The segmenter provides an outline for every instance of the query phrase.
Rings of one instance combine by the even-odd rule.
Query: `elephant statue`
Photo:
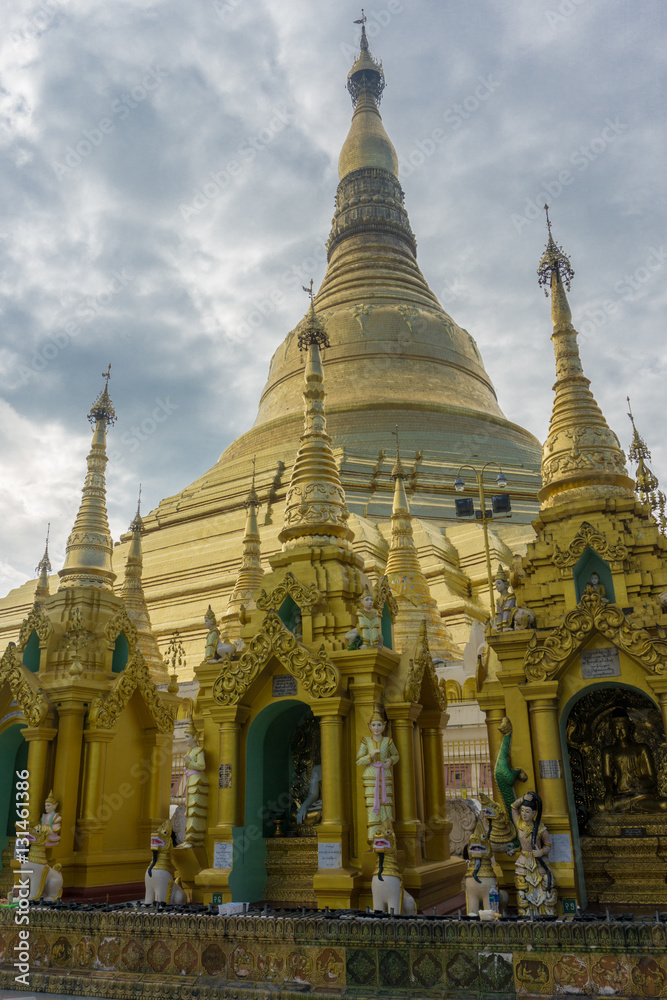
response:
[[[174,878],[174,867],[171,861],[172,839],[172,828],[169,820],[165,820],[158,829],[151,836],[152,861],[145,874],[145,896],[144,903],[162,902],[177,905],[181,905],[187,902],[187,897],[184,889]]]
[[[393,828],[388,821],[375,828],[371,849],[377,854],[377,860],[371,885],[374,910],[398,915],[404,913],[409,915],[416,913],[416,905],[412,896],[403,889],[403,879],[399,869]]]
[[[52,901],[61,898],[63,889],[63,878],[60,864],[49,865],[46,858],[45,846],[52,832],[51,827],[47,825],[39,825],[32,827],[28,827],[27,831],[20,836],[29,842],[29,849],[27,861],[23,861],[20,869],[21,881],[27,880],[29,888],[28,899],[35,900],[41,899]]]

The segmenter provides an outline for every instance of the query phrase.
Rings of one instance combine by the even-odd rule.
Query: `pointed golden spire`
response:
[[[115,414],[108,390],[111,365],[103,375],[106,383],[87,416],[94,428],[91,448],[87,460],[87,474],[82,492],[82,499],[76,519],[67,544],[65,562],[59,573],[60,579],[59,589],[76,586],[92,587],[112,590],[115,576],[112,566],[113,545],[109,529],[105,499],[105,469],[108,461],[106,453],[106,426],[115,422]]]
[[[161,684],[168,680],[167,673],[151,624],[142,584],[143,560],[141,537],[143,529],[143,524],[140,512],[141,490],[140,485],[137,511],[129,527],[132,534],[125,569],[124,580],[121,595],[129,617],[137,628],[137,642],[147,664],[154,682]]]
[[[667,527],[667,518],[665,514],[667,499],[663,492],[659,490],[659,481],[647,463],[651,461],[651,454],[644,440],[639,433],[636,427],[630,403],[630,398],[626,397],[628,405],[628,414],[633,430],[633,436],[628,455],[629,461],[636,464],[636,491],[644,504],[648,505],[660,529],[664,532]]]
[[[391,543],[385,570],[385,574],[398,605],[398,613],[394,622],[394,648],[398,651],[404,650],[417,641],[421,624],[426,620],[432,641],[433,655],[439,659],[452,661],[460,659],[462,655],[442,621],[436,603],[432,597],[425,577],[422,571],[417,550],[414,541],[411,516],[403,482],[407,475],[401,462],[399,449],[398,428],[396,428],[396,462],[391,474],[394,481],[394,497],[391,521]]]
[[[38,582],[33,599],[37,602],[41,602],[50,595],[48,577],[48,575],[52,568],[49,556],[48,548],[50,529],[50,522],[47,527],[45,550],[43,555],[35,571],[38,576]]]
[[[633,495],[634,485],[625,468],[625,459],[617,437],[610,429],[589,387],[590,382],[584,375],[577,343],[577,333],[571,322],[571,313],[565,290],[574,274],[569,259],[553,239],[546,205],[549,238],[538,269],[540,287],[551,287],[553,333],[552,337],[556,362],[556,381],[553,387],[555,393],[548,435],[543,448],[542,469],[543,487],[538,496],[544,508],[574,500]]]
[[[304,428],[286,499],[283,528],[278,537],[284,548],[299,546],[318,546],[335,544],[348,548],[353,535],[347,525],[349,513],[335,460],[331,448],[331,439],[326,431],[325,396],[320,349],[329,346],[327,334],[314,309],[312,286],[312,280],[310,289],[305,289],[311,296],[310,308],[299,334],[298,343],[300,350],[307,350],[307,361],[305,371],[304,407],[305,411]]]
[[[238,612],[243,604],[246,608],[254,606],[254,595],[262,584],[264,573],[261,564],[260,536],[257,519],[257,513],[260,503],[255,486],[255,456],[253,456],[253,466],[251,486],[247,497],[243,504],[246,509],[246,522],[243,540],[243,550],[241,568],[233,591],[229,599],[226,613]]]

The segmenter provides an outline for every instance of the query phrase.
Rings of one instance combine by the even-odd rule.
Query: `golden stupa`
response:
[[[381,120],[379,105],[385,83],[382,65],[371,56],[363,24],[360,51],[346,81],[354,107],[350,131],[342,146],[334,215],[327,247],[328,267],[313,303],[331,341],[326,351],[328,428],[355,539],[353,544],[373,580],[383,573],[390,545],[393,493],[391,452],[393,427],[399,427],[417,553],[432,596],[457,647],[467,642],[471,619],[488,617],[488,587],[480,526],[455,521],[453,482],[462,463],[499,462],[510,484],[514,522],[493,535],[494,556],[507,562],[536,512],[541,448],[536,438],[504,416],[474,340],[443,309],[421,273],[399,178],[397,155]],[[143,586],[153,627],[163,649],[177,628],[193,665],[201,654],[204,611],[210,603],[218,618],[240,604],[239,575],[249,493],[254,483],[251,535],[246,537],[245,562],[264,560],[280,549],[278,533],[302,428],[303,359],[298,340],[305,317],[275,351],[254,426],[230,445],[207,473],[143,517]],[[26,584],[0,602],[0,633],[9,640],[32,604],[34,584]],[[114,554],[114,569],[120,574],[132,539],[126,535]],[[255,524],[254,513],[261,502],[263,516]]]

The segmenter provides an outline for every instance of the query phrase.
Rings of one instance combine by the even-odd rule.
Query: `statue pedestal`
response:
[[[597,814],[588,823],[589,835],[580,839],[586,891],[589,902],[603,905],[620,904],[630,907],[664,907],[667,903],[667,815],[654,813]]]
[[[177,876],[180,876],[183,887],[192,893],[193,902],[200,902],[199,893],[195,885],[195,878],[202,870],[209,866],[205,847],[180,847],[172,848],[171,855],[171,860],[174,866]]]
[[[268,877],[264,892],[264,900],[268,902],[298,904],[309,906],[316,906],[316,899],[313,882],[318,869],[318,839],[314,836],[306,837],[273,837],[266,840],[267,853],[266,866]]]

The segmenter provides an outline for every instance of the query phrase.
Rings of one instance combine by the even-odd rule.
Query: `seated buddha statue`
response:
[[[610,727],[613,743],[602,751],[602,773],[605,790],[604,801],[598,804],[598,810],[613,813],[667,811],[667,797],[659,794],[657,774],[653,754],[648,744],[637,742],[634,737],[633,726],[627,712],[619,707],[611,713]]]

